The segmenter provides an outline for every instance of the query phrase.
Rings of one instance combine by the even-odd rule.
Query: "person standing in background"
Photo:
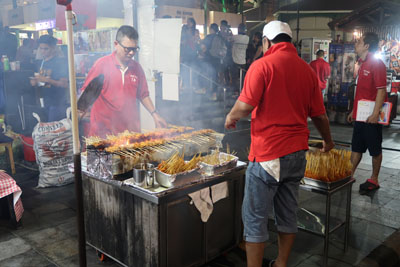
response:
[[[234,68],[232,73],[233,75],[232,79],[233,79],[235,87],[240,89],[240,83],[239,79],[240,69],[245,69],[246,65],[246,50],[248,46],[249,42],[249,36],[246,35],[246,27],[244,23],[240,23],[238,27],[238,35],[236,35],[232,36],[232,59],[234,64]]]
[[[15,34],[10,33],[10,30],[8,26],[4,27],[4,28],[0,26],[0,57],[3,55],[7,55],[9,61],[14,61],[16,58],[17,51],[18,45],[18,40]]]
[[[351,156],[352,166],[352,176],[353,176],[362,158],[362,154],[368,149],[372,159],[372,176],[359,186],[359,190],[360,194],[365,194],[380,188],[378,177],[382,160],[382,125],[378,123],[381,108],[385,100],[387,100],[386,85],[387,81],[386,74],[386,68],[382,60],[378,59],[374,55],[378,48],[379,39],[376,33],[365,33],[365,34],[356,41],[355,48],[356,53],[360,57],[359,61],[360,65],[358,72],[356,90],[353,108],[347,119],[350,123],[354,121],[354,126],[352,140],[352,152]],[[374,110],[371,115],[367,118],[366,122],[356,121],[358,105],[359,100],[369,100],[375,102]]]
[[[69,105],[69,100],[68,63],[65,59],[58,56],[57,39],[49,35],[42,35],[38,40],[39,45],[38,49],[40,54],[41,54],[42,60],[38,60],[36,66],[36,75],[31,80],[32,86],[39,86],[40,96],[43,100],[43,105],[47,113],[47,121],[57,121],[66,117],[66,110]]]
[[[24,39],[23,41],[23,45],[18,48],[16,59],[19,61],[20,61],[21,67],[21,69],[25,70],[29,70],[34,69],[34,66],[32,62],[34,58],[34,54],[33,47],[31,44],[31,40],[29,39]]]
[[[316,54],[317,59],[311,62],[310,63],[311,68],[314,70],[317,75],[319,83],[319,86],[322,92],[322,96],[324,97],[328,79],[330,76],[330,72],[331,72],[329,63],[324,60],[324,51],[322,50],[318,50]]]
[[[260,32],[255,32],[253,35],[252,40],[249,45],[247,49],[246,54],[247,68],[256,60],[262,57],[263,53],[262,42],[262,33]]]
[[[222,60],[222,76],[225,86],[230,87],[230,86],[232,82],[232,78],[231,76],[233,64],[232,57],[232,39],[233,35],[230,26],[226,20],[221,20],[220,25],[220,30],[219,35],[221,36],[225,43],[226,49],[226,54],[224,58]]]
[[[186,24],[182,26],[181,34],[180,55],[180,59],[182,64],[181,69],[181,88],[193,90],[194,89],[189,87],[194,85],[191,84],[190,75],[191,68],[195,68],[197,59],[196,26],[196,21],[192,18],[188,18]]]
[[[207,35],[203,41],[205,51],[204,54],[204,59],[208,64],[211,68],[210,71],[211,75],[211,79],[216,82],[212,84],[212,94],[210,99],[214,101],[217,100],[217,88],[216,84],[214,84],[219,82],[219,74],[222,69],[222,59],[226,56],[226,47],[224,39],[220,36],[219,31],[219,27],[217,23],[212,23],[209,28],[210,33]],[[218,57],[220,52],[224,50],[225,51],[225,55]]]

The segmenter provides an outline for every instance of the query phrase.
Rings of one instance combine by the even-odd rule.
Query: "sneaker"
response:
[[[371,192],[377,189],[381,186],[371,179],[367,179],[365,183],[360,184],[359,190],[360,194],[368,194],[366,193]]]

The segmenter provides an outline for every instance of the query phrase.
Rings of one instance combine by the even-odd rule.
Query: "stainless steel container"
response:
[[[216,165],[212,165],[202,162],[200,162],[200,171],[203,175],[208,176],[212,176],[216,174],[221,173],[225,171],[233,168],[237,166],[238,157],[225,153],[221,152],[219,154],[219,158],[223,163]]]
[[[202,178],[201,177],[197,172],[198,168],[195,168],[195,169],[188,171],[180,173],[174,174],[167,174],[162,172],[157,169],[155,170],[155,174],[156,180],[160,185],[167,188],[178,187],[192,183],[197,181]]]
[[[139,186],[143,188],[149,188],[153,187],[154,183],[154,165],[149,163],[142,163],[135,165],[133,171],[133,177],[135,185]]]

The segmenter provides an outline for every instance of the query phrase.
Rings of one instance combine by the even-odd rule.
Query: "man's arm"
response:
[[[368,117],[366,122],[375,124],[378,123],[379,118],[380,110],[383,104],[386,97],[386,88],[380,88],[382,89],[378,89],[377,95],[376,97],[374,109],[372,114]]]
[[[152,101],[149,96],[147,96],[141,100],[141,102],[150,114],[152,115],[156,128],[163,128],[167,127],[167,122],[157,113]]]
[[[228,129],[236,128],[236,123],[237,121],[251,113],[254,108],[254,107],[246,103],[239,100],[238,99],[232,109],[226,117],[225,128]]]
[[[311,118],[315,126],[319,132],[324,141],[323,143],[323,147],[320,152],[327,152],[331,150],[335,145],[332,139],[330,131],[329,121],[325,113],[322,115],[314,117]]]
[[[326,70],[325,77],[326,82],[330,77],[331,72],[329,64],[328,63]]]
[[[54,80],[49,77],[42,76],[38,76],[34,78],[36,78],[37,82],[42,82],[47,83],[53,86],[65,88],[68,88],[68,79],[66,78],[61,78],[58,80]]]

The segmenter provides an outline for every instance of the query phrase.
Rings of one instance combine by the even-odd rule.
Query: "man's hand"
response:
[[[41,82],[45,83],[49,82],[49,78],[45,76],[39,76],[41,75],[35,77],[35,78],[37,82]]]
[[[37,86],[37,82],[36,78],[32,77],[30,77],[30,82],[31,86]]]
[[[155,113],[152,115],[156,128],[165,128],[167,127],[167,123],[159,114]]]
[[[367,118],[366,123],[375,124],[377,124],[379,119],[379,113],[376,115],[373,114],[371,115]]]
[[[229,113],[226,118],[225,124],[225,128],[228,129],[235,129],[236,127],[237,120],[232,119],[232,118]]]
[[[226,117],[225,126],[226,129],[232,129],[236,128],[236,123],[242,118],[247,116],[253,111],[254,107],[246,103],[239,100],[238,99],[235,103],[235,104],[231,110]]]
[[[323,147],[319,150],[322,152],[328,152],[332,149],[334,148],[335,144],[334,145],[333,141],[327,142],[323,141]]]
[[[352,118],[353,114],[353,111],[351,111],[349,115],[348,114],[347,119],[348,123],[352,123],[353,121],[353,116]]]

